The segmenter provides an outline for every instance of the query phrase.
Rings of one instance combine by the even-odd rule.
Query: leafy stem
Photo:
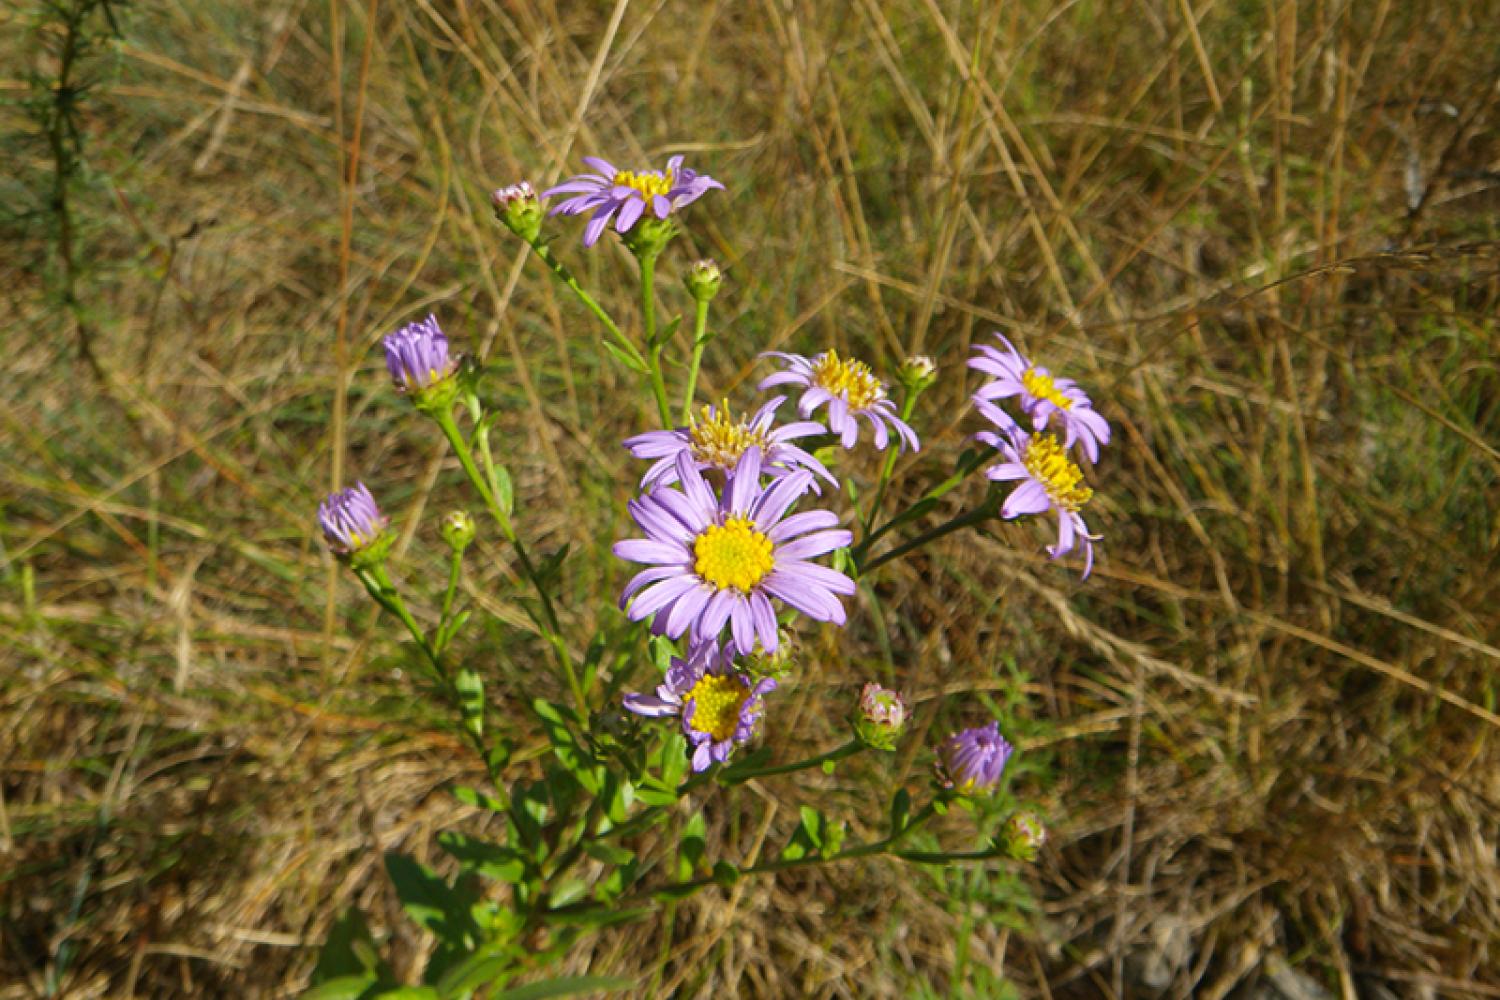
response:
[[[694,322],[692,351],[681,410],[681,420],[683,424],[689,423],[703,354],[709,339],[706,331],[709,308],[709,300],[699,298],[696,302]]]
[[[530,244],[536,254],[563,285],[570,289],[583,305],[599,319],[628,360],[642,370],[646,368],[646,361],[637,348],[596,300],[586,292],[567,268],[552,252],[549,244],[538,238]]]
[[[873,497],[864,519],[863,529],[866,537],[870,536],[870,531],[881,505],[892,475],[899,451],[895,440],[887,450],[886,455]],[[919,394],[908,385],[901,407],[900,418],[903,423],[909,422]]]
[[[648,358],[647,362],[652,391],[663,427],[673,426],[662,369],[661,356],[665,345],[658,342],[654,287],[654,274],[658,252],[643,248],[637,255],[640,272],[640,295]]]

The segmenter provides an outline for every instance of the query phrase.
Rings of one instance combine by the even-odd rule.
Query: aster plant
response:
[[[613,489],[617,512],[630,518],[610,554],[631,571],[612,608],[581,615],[566,605],[588,582],[563,549],[547,553],[512,481],[482,358],[462,353],[435,313],[393,329],[380,340],[392,393],[445,442],[483,522],[461,509],[398,531],[363,482],[327,495],[311,519],[331,554],[406,633],[418,689],[448,706],[455,731],[483,768],[487,786],[454,788],[466,808],[488,817],[483,836],[449,831],[437,839],[459,872],[451,881],[401,854],[386,857],[396,894],[439,940],[424,974],[425,996],[511,995],[485,992],[524,976],[533,996],[639,987],[607,976],[535,982],[588,927],[644,917],[663,904],[744,877],[864,857],[926,867],[1032,858],[1044,832],[1005,787],[1023,782],[997,719],[929,745],[930,726],[950,713],[945,699],[893,640],[907,630],[882,636],[889,676],[839,696],[823,685],[798,694],[813,711],[832,697],[849,726],[845,742],[800,756],[784,698],[818,663],[838,660],[842,629],[873,630],[863,612],[888,598],[861,582],[947,533],[1001,519],[1056,515],[1055,559],[1083,546],[1087,577],[1095,538],[1079,513],[1093,495],[1071,453],[1075,445],[1093,464],[1110,431],[1078,384],[1052,376],[1010,345],[981,347],[971,365],[991,379],[975,392],[975,407],[991,426],[975,435],[984,451],[960,457],[954,472],[923,492],[905,479],[934,467],[914,428],[922,395],[944,382],[941,356],[870,365],[826,345],[807,354],[767,352],[778,368],[758,383],[763,399],[699,398],[699,378],[711,379],[714,344],[752,360],[741,339],[717,340],[710,313],[732,270],[706,258],[683,262],[680,317],[660,323],[655,269],[693,214],[682,210],[725,185],[672,155],[661,169],[622,169],[602,157],[584,157],[589,170],[542,191],[522,180],[494,190],[495,216],[598,323],[600,349],[636,379],[639,421],[619,444],[634,462]],[[804,786],[817,773],[881,788],[880,836],[846,844],[847,825],[810,794],[780,849],[746,865],[702,856],[725,787],[795,775]],[[554,252],[558,220],[584,217],[582,246],[593,249],[612,230],[635,260],[640,282],[638,323],[621,323]],[[320,996],[398,996],[395,977],[354,922],[334,933],[314,981]],[[464,566],[475,556],[503,568],[500,599],[523,614],[489,625],[502,642],[464,639],[474,612]],[[993,486],[958,516],[922,531],[933,509],[982,470]],[[402,567],[396,536],[436,549],[448,572],[428,581]],[[528,710],[496,713],[485,692],[498,661],[516,667],[505,679],[508,703]],[[509,747],[541,732],[551,752],[512,763]],[[939,826],[952,805],[976,814],[970,834]]]

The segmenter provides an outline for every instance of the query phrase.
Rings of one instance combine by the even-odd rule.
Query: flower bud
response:
[[[1018,860],[1033,861],[1046,839],[1046,831],[1044,825],[1034,811],[1022,810],[1012,815],[1005,825],[1002,834],[1002,842],[1008,854]]]
[[[999,732],[998,722],[992,722],[987,725],[964,730],[951,736],[939,747],[936,768],[938,780],[943,787],[954,791],[961,795],[988,794],[997,787],[1013,748]]]
[[[441,522],[440,531],[442,538],[454,553],[462,553],[472,542],[476,533],[476,527],[472,518],[466,511],[454,510],[444,515]]]
[[[408,324],[382,340],[388,371],[397,390],[410,398],[417,407],[425,412],[437,412],[451,409],[458,392],[456,377],[460,368],[459,361],[450,355],[448,339],[432,314],[424,320]]]
[[[620,236],[621,240],[629,251],[639,259],[655,261],[678,231],[675,225],[670,219],[660,219],[648,213],[635,226]]]
[[[534,243],[539,239],[543,215],[543,210],[539,198],[529,182],[523,181],[494,191],[491,196],[497,219],[509,229],[528,243]]]
[[[790,671],[798,650],[794,635],[785,629],[779,629],[777,649],[768,654],[758,640],[750,652],[744,654],[740,665],[745,672],[756,679],[784,679]]]
[[[384,559],[393,537],[387,530],[389,519],[382,514],[368,488],[361,482],[351,487],[329,494],[319,505],[317,517],[327,544],[338,557],[352,563],[372,565]]]
[[[899,694],[876,683],[871,682],[864,685],[860,695],[858,710],[854,723],[856,735],[870,749],[889,751],[894,750],[896,741],[904,730],[907,712],[905,704]]]
[[[911,392],[922,392],[936,381],[937,366],[931,357],[924,355],[915,355],[905,359],[898,372],[898,380]]]
[[[695,300],[699,302],[709,302],[717,295],[722,283],[722,273],[716,262],[706,258],[693,262],[684,277],[684,283]]]

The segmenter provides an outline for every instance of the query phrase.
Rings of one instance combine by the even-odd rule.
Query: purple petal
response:
[[[1001,516],[1006,519],[1013,519],[1023,515],[1043,513],[1051,507],[1051,502],[1044,487],[1035,480],[1028,480],[1010,494],[1002,506]]]

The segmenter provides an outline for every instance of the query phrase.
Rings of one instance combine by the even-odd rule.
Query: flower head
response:
[[[449,356],[449,342],[433,314],[424,320],[406,325],[383,339],[387,368],[397,389],[416,398],[436,385],[449,382],[458,370],[458,364]]]
[[[899,381],[911,392],[920,392],[931,386],[937,379],[937,366],[931,357],[926,355],[912,355],[903,362],[898,374]]]
[[[974,437],[999,450],[1004,461],[988,469],[985,474],[992,482],[1020,481],[1020,485],[1007,497],[1000,510],[1004,519],[1055,511],[1059,522],[1059,536],[1056,545],[1047,548],[1048,555],[1054,560],[1071,551],[1081,537],[1085,552],[1084,579],[1090,574],[1094,560],[1093,543],[1099,536],[1091,535],[1080,511],[1094,493],[1083,483],[1083,471],[1068,456],[1064,447],[1050,431],[1030,435],[997,406],[977,399],[976,407],[999,428],[1000,434],[984,430]]]
[[[656,460],[643,477],[641,486],[666,485],[677,481],[676,462],[679,455],[688,454],[700,470],[715,469],[726,474],[735,468],[745,453],[752,447],[760,449],[763,475],[778,477],[799,468],[813,472],[837,489],[838,483],[828,470],[809,453],[790,442],[824,432],[822,425],[811,421],[795,422],[778,427],[772,426],[775,413],[785,398],[778,397],[766,403],[750,417],[735,418],[726,401],[717,406],[706,406],[683,428],[647,432],[625,440],[624,445],[637,458]]]
[[[838,595],[853,595],[856,586],[848,576],[808,560],[850,544],[852,533],[839,527],[834,513],[816,509],[787,516],[791,506],[808,490],[813,474],[801,469],[786,473],[761,487],[761,450],[754,446],[744,452],[717,496],[687,451],[676,457],[677,487],[653,487],[629,503],[630,513],[648,537],[617,542],[612,551],[621,558],[648,565],[629,582],[620,598],[632,621],[653,617],[653,630],[676,639],[690,629],[694,642],[716,639],[728,624],[736,650],[747,654],[758,644],[769,654],[780,646],[774,598],[817,620],[844,624],[845,614]]]
[[[530,182],[523,181],[495,190],[491,197],[496,216],[505,226],[529,242],[535,242],[539,237],[543,214],[540,200]]]
[[[951,736],[938,748],[937,773],[942,786],[964,795],[992,791],[998,783],[1014,748],[1000,735],[998,723],[993,721],[987,725],[966,729]]]
[[[317,517],[327,543],[334,552],[342,556],[350,556],[370,550],[382,540],[389,521],[380,511],[371,493],[363,483],[357,483],[353,486],[330,494],[319,505]]]
[[[613,219],[616,230],[622,234],[629,232],[649,209],[656,219],[664,221],[676,210],[691,203],[712,189],[724,189],[720,182],[683,166],[683,156],[671,157],[662,171],[631,171],[619,169],[609,162],[598,157],[584,157],[584,161],[594,172],[577,175],[543,193],[543,198],[565,194],[574,196],[552,207],[549,214],[577,215],[592,210],[593,214],[585,228],[583,240],[585,246],[593,246]]]
[[[453,510],[444,515],[440,524],[440,534],[445,542],[454,553],[462,553],[472,542],[476,535],[476,526],[473,519],[465,510]]]
[[[1090,461],[1097,461],[1100,445],[1108,443],[1111,436],[1110,425],[1094,408],[1088,396],[1073,380],[1056,377],[1021,354],[1007,338],[997,332],[996,336],[1005,350],[981,344],[968,363],[970,367],[994,377],[975,393],[974,399],[988,402],[1018,396],[1020,409],[1031,419],[1034,431],[1061,425],[1064,448],[1071,448],[1075,441],[1080,442]]]
[[[692,644],[686,658],[673,657],[663,682],[654,695],[634,693],[625,695],[624,704],[629,711],[648,717],[680,717],[684,733],[693,747],[692,766],[695,771],[705,771],[713,762],[725,762],[735,747],[753,737],[763,712],[762,696],[777,686],[772,678],[755,679],[735,668],[732,649],[710,640]]]
[[[899,694],[871,681],[863,686],[859,701],[859,710],[854,722],[856,734],[865,745],[878,750],[892,750],[905,725],[906,707]]]
[[[858,417],[863,417],[871,424],[877,449],[885,449],[889,441],[889,431],[895,431],[903,450],[908,447],[918,451],[920,443],[915,433],[900,417],[894,403],[887,398],[886,387],[864,363],[839,357],[833,349],[811,358],[779,352],[768,352],[764,356],[776,357],[787,363],[788,367],[765,378],[758,387],[763,390],[786,383],[805,387],[798,404],[800,415],[806,418],[824,404],[828,405],[827,428],[839,437],[844,449],[854,448],[859,432]]]

